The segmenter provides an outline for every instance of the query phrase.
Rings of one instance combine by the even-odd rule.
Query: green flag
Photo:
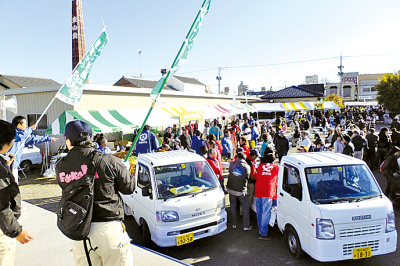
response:
[[[153,101],[155,101],[170,77],[170,75],[174,74],[179,68],[186,61],[188,53],[192,48],[195,41],[200,30],[202,22],[204,17],[209,11],[210,5],[211,0],[204,0],[202,6],[197,15],[195,20],[192,25],[187,35],[185,40],[182,45],[172,65],[170,70],[165,77],[162,77],[157,83],[153,89],[150,96]]]
[[[97,57],[100,55],[104,47],[108,42],[108,37],[106,32],[104,28],[96,40],[82,59],[68,78],[65,83],[59,91],[56,96],[59,99],[64,102],[75,106],[79,104],[83,92],[83,88],[87,80],[92,66]]]

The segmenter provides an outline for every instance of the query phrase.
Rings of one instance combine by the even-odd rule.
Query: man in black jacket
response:
[[[367,155],[366,158],[366,162],[371,170],[373,170],[377,167],[377,163],[375,161],[376,147],[378,139],[378,136],[374,134],[375,132],[374,128],[370,128],[366,137],[366,138],[368,145],[367,149],[366,150]]]
[[[348,135],[344,135],[343,140],[343,141],[345,145],[343,150],[343,154],[348,155],[353,157],[354,153],[354,147],[349,136]]]
[[[130,247],[130,239],[122,222],[124,215],[123,203],[119,193],[128,194],[132,194],[135,188],[135,182],[134,178],[119,159],[111,155],[104,155],[101,159],[98,165],[95,177],[94,186],[94,198],[92,222],[89,235],[90,243],[93,249],[89,254],[93,265],[132,265],[133,259]],[[58,183],[62,189],[66,187],[68,183],[80,178],[85,175],[91,162],[93,151],[94,150],[91,146],[91,140],[92,130],[86,122],[77,120],[68,123],[65,128],[65,132],[66,142],[69,152],[56,166],[56,176]],[[73,241],[72,248],[75,261],[75,265],[87,265],[87,261],[83,244],[83,241]],[[63,197],[65,192],[63,189]]]
[[[188,130],[184,128],[183,133],[179,138],[181,142],[181,146],[186,149],[189,150],[193,149],[192,148],[191,136],[188,134]]]
[[[11,159],[3,155],[7,153],[13,145],[16,133],[13,125],[3,120],[0,120],[0,199],[0,265],[14,265],[14,260],[17,240],[22,244],[28,243],[33,237],[30,236],[28,232],[24,230],[17,220],[21,214],[21,199],[18,185],[15,181],[15,178],[9,165],[13,163],[15,156]],[[7,154],[7,156],[12,156],[12,154]]]
[[[250,228],[249,204],[248,199],[247,187],[250,176],[250,167],[245,160],[246,156],[243,152],[238,152],[236,156],[236,161],[231,162],[229,168],[229,174],[228,178],[227,189],[229,193],[230,207],[232,219],[232,225],[235,229],[237,225],[237,216],[236,209],[237,201],[239,201],[242,206],[243,214],[243,225],[245,230],[249,230]]]
[[[279,159],[280,162],[282,157],[287,155],[288,152],[290,147],[289,142],[289,140],[285,137],[284,132],[283,130],[279,131],[279,136],[276,138],[274,143],[277,155],[277,156]]]
[[[363,159],[363,154],[366,147],[367,149],[367,142],[365,138],[361,136],[357,130],[355,130],[351,139],[352,144],[353,142],[354,148],[354,157],[359,159]]]

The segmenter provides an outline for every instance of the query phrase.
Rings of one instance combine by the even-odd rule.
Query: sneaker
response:
[[[232,227],[234,230],[237,226],[236,225],[232,225]]]
[[[244,230],[245,231],[249,231],[253,228],[251,226],[249,227],[244,227],[243,231]]]
[[[267,236],[265,236],[259,235],[259,240],[264,240],[268,241],[272,239],[271,237]]]

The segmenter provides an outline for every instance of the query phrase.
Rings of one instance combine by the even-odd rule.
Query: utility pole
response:
[[[139,51],[139,56],[140,70],[140,78],[142,78],[141,65],[141,52],[143,51]]]
[[[220,80],[222,79],[220,75],[220,74],[222,67],[218,67],[218,76],[216,78],[218,81],[218,94],[220,94],[221,93],[220,88]]]
[[[338,74],[340,78],[340,90],[339,94],[342,98],[343,96],[343,89],[342,91],[343,83],[342,85],[343,70],[344,66],[342,64],[342,54],[341,52],[340,59],[340,66],[338,66],[338,68],[340,71],[339,70]]]

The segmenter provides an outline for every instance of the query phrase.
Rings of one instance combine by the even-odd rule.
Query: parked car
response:
[[[20,168],[20,170],[25,171],[23,172],[30,171],[32,166],[33,165],[42,163],[42,159],[41,150],[37,147],[33,145],[29,145],[29,146],[24,147],[21,159]]]

